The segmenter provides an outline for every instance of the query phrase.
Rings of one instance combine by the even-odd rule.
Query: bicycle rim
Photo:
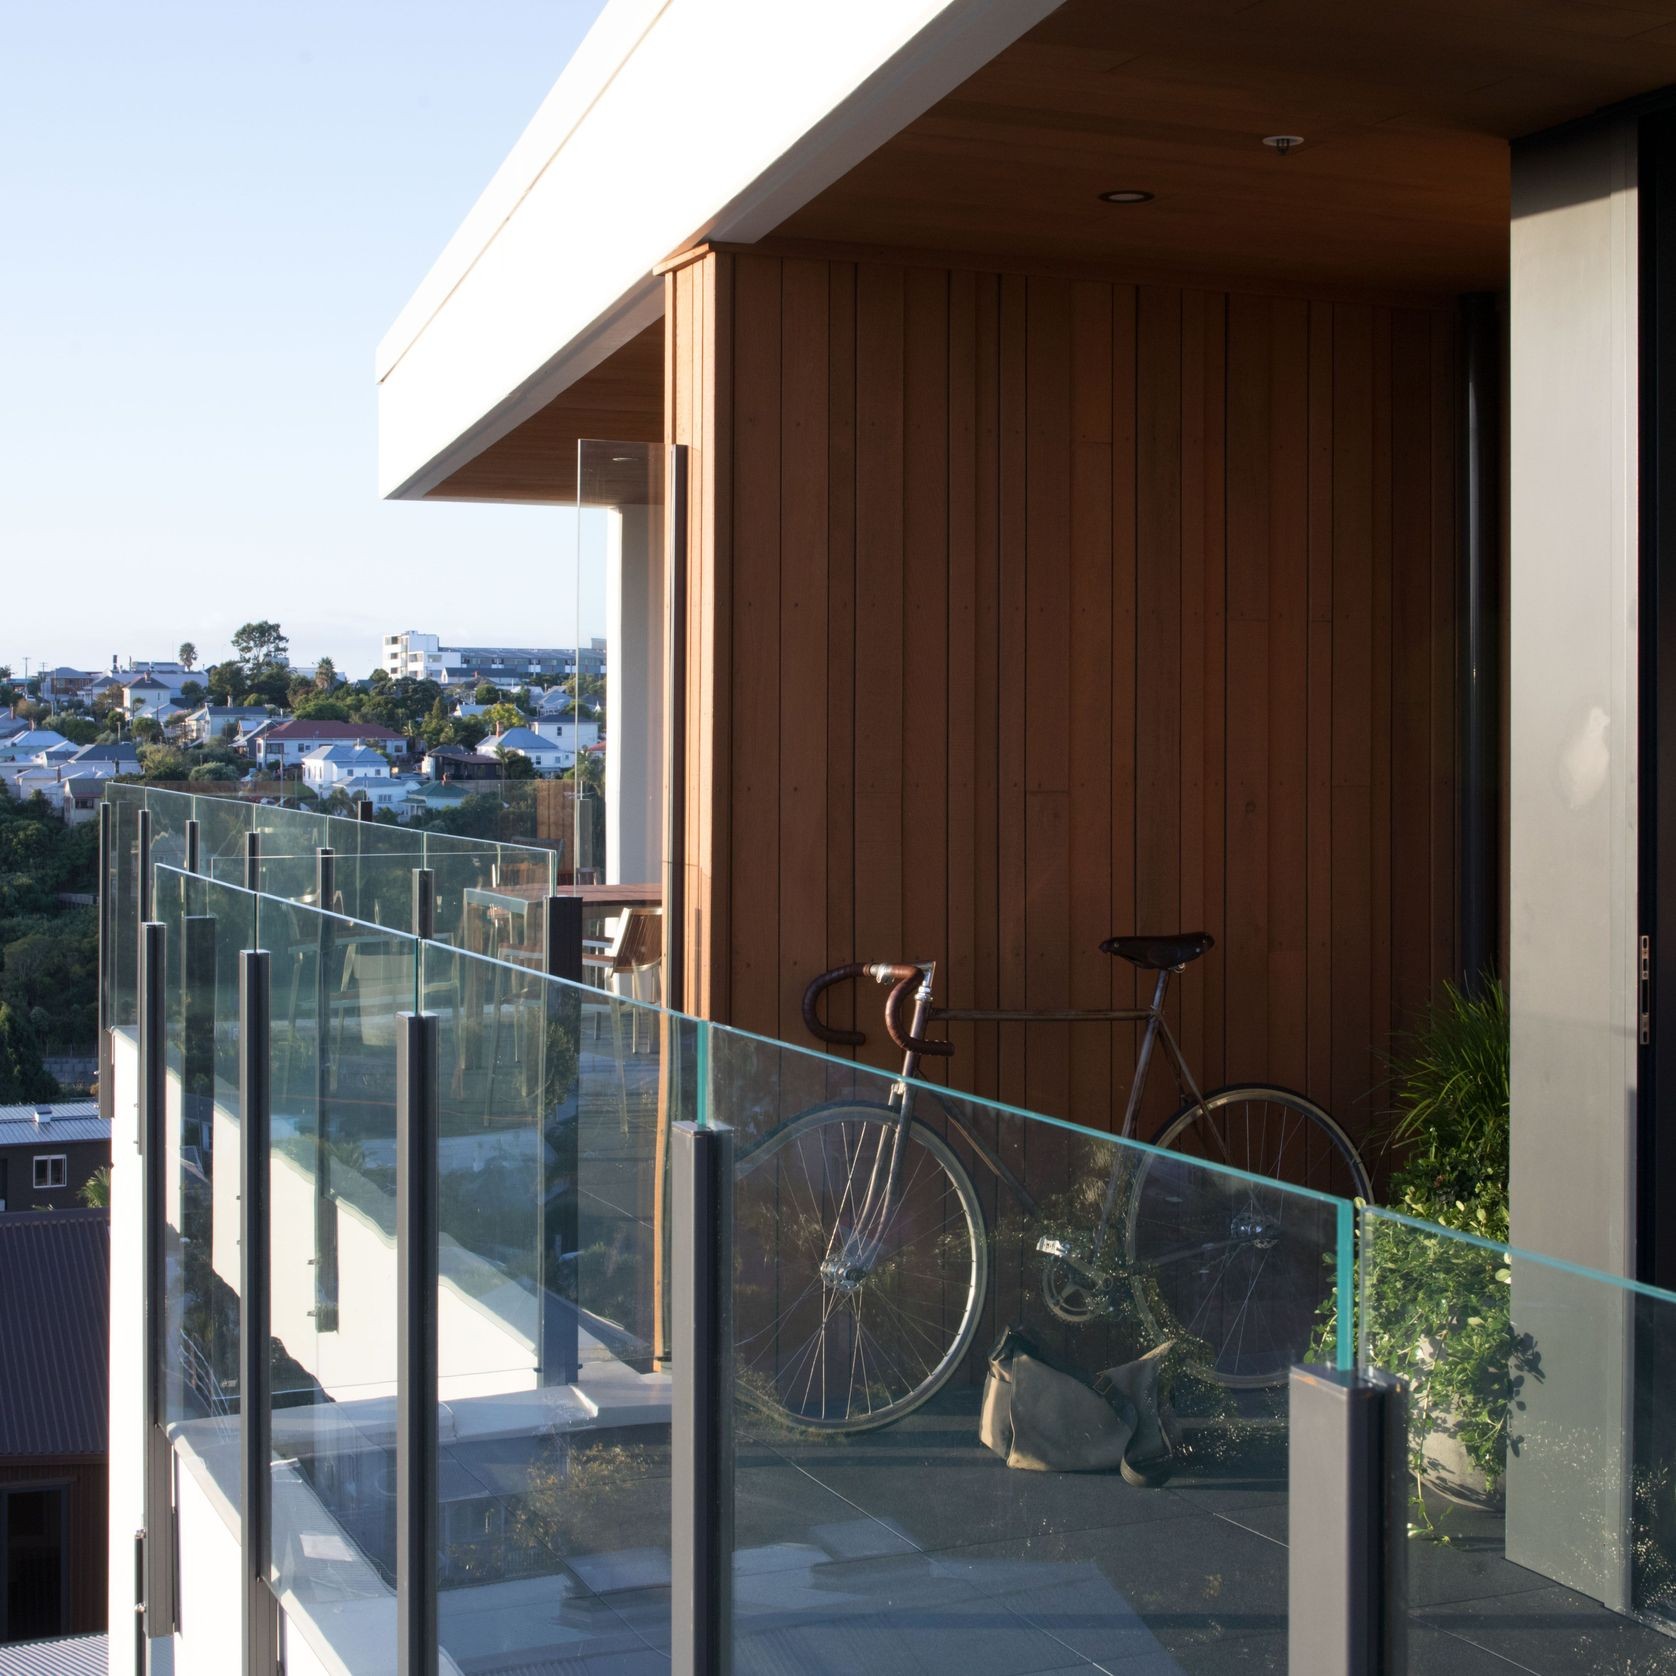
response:
[[[921,1406],[946,1384],[973,1343],[987,1286],[989,1256],[981,1209],[971,1178],[941,1137],[918,1121],[909,1127],[894,1215],[861,1228],[869,1181],[882,1182],[899,1119],[888,1107],[842,1106],[798,1118],[739,1162],[736,1179],[734,1330],[737,1378],[743,1399],[801,1428],[855,1433],[890,1424]]]
[[[1178,1114],[1157,1140],[1164,1153],[1148,1156],[1138,1168],[1128,1212],[1127,1251],[1140,1285],[1140,1303],[1158,1339],[1177,1338],[1202,1348],[1203,1370],[1229,1388],[1257,1388],[1281,1383],[1293,1363],[1305,1359],[1333,1292],[1333,1274],[1323,1255],[1333,1249],[1335,1222],[1322,1202],[1287,1188],[1307,1188],[1348,1198],[1371,1196],[1366,1173],[1353,1145],[1330,1116],[1303,1097],[1282,1089],[1252,1086],[1220,1090]],[[1205,1168],[1206,1162],[1232,1166],[1239,1174]]]

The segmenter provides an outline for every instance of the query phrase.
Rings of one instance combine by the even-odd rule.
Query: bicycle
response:
[[[970,1170],[922,1110],[925,1101],[1035,1226],[1044,1208],[968,1118],[957,1097],[916,1081],[924,1058],[951,1056],[954,1044],[926,1035],[936,1023],[1128,1023],[1144,1025],[1119,1137],[1134,1139],[1154,1049],[1163,1041],[1185,1100],[1148,1147],[1116,1147],[1091,1228],[1044,1232],[1034,1241],[1042,1300],[1058,1321],[1083,1326],[1130,1299],[1154,1343],[1178,1335],[1208,1347],[1208,1373],[1235,1389],[1275,1385],[1305,1352],[1329,1286],[1318,1244],[1294,1238],[1285,1221],[1302,1188],[1342,1198],[1372,1197],[1367,1172],[1353,1144],[1328,1113],[1296,1091],[1260,1084],[1231,1085],[1202,1095],[1164,1016],[1170,979],[1214,946],[1208,933],[1108,938],[1100,949],[1157,976],[1150,1006],[1107,1010],[950,1009],[935,1005],[935,964],[847,964],[815,977],[803,994],[803,1019],[815,1038],[835,1046],[862,1046],[863,1032],[829,1027],[820,1016],[821,997],[836,984],[865,977],[891,986],[884,1008],[885,1032],[904,1056],[900,1076],[882,1102],[847,1097],[801,1111],[740,1156],[735,1167],[735,1218],[765,1226],[775,1255],[769,1320],[748,1311],[736,1329],[736,1361],[747,1396],[807,1429],[855,1433],[890,1424],[924,1405],[945,1386],[972,1347],[989,1287],[990,1249],[985,1213]]]

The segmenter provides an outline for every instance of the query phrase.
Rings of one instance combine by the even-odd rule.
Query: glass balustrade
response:
[[[166,928],[166,1421],[177,1451],[236,1530],[239,1493],[238,954],[255,945],[270,953],[273,1588],[326,1663],[358,1674],[393,1669],[396,1523],[397,1047],[404,1012],[436,1019],[438,1451],[425,1470],[438,1526],[439,1639],[454,1668],[511,1674],[556,1659],[651,1668],[672,1648],[671,1407],[676,1355],[670,1131],[685,1119],[729,1134],[724,1329],[708,1348],[731,1396],[722,1450],[734,1668],[853,1668],[1264,1672],[1286,1668],[1290,1367],[1302,1359],[1401,1377],[1409,1389],[1408,1670],[1676,1671],[1676,1425],[1670,1420],[1676,1297],[1455,1230],[1329,1197],[661,1010],[621,992],[544,977],[509,902],[540,901],[553,876],[510,846],[426,848],[420,835],[371,829],[332,900],[409,906],[415,855],[449,878],[460,912],[431,942],[306,900],[255,892],[158,861],[153,912]],[[113,788],[114,1019],[132,1022],[139,788]],[[267,855],[302,855],[284,821],[256,815]],[[185,831],[153,810],[153,852]]]

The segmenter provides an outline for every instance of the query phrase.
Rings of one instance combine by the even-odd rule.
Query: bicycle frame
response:
[[[925,1029],[932,1023],[1144,1023],[1119,1139],[1133,1139],[1153,1052],[1161,1037],[1168,1051],[1181,1093],[1204,1111],[1204,1098],[1168,1025],[1164,1010],[1171,970],[1159,970],[1151,1004],[1143,1008],[1086,1010],[946,1009],[934,1005],[935,962],[921,965],[922,982],[917,986],[901,1076],[891,1093],[892,1103],[900,1099],[900,1113],[889,1164],[876,1210],[877,1160],[854,1227],[888,1229],[896,1202],[906,1135],[912,1121],[916,1095],[927,1091],[915,1087],[923,1056],[911,1043],[923,1042]],[[1028,1215],[1039,1210],[1025,1186],[947,1101],[932,1095],[935,1105],[985,1167],[1008,1187]],[[1095,1235],[1095,1253],[1102,1251],[1119,1191],[1121,1171],[1115,1159]],[[869,1259],[878,1236],[863,1236]],[[1220,1145],[1212,1125],[1205,1128]]]

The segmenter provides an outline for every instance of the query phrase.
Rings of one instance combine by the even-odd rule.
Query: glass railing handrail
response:
[[[1507,1260],[1537,1264],[1568,1276],[1613,1287],[1640,1297],[1676,1304],[1676,1292],[1628,1277],[1617,1275],[1558,1257],[1435,1223],[1379,1205],[1357,1203],[1358,1216],[1398,1225],[1429,1237],[1440,1237]]]

